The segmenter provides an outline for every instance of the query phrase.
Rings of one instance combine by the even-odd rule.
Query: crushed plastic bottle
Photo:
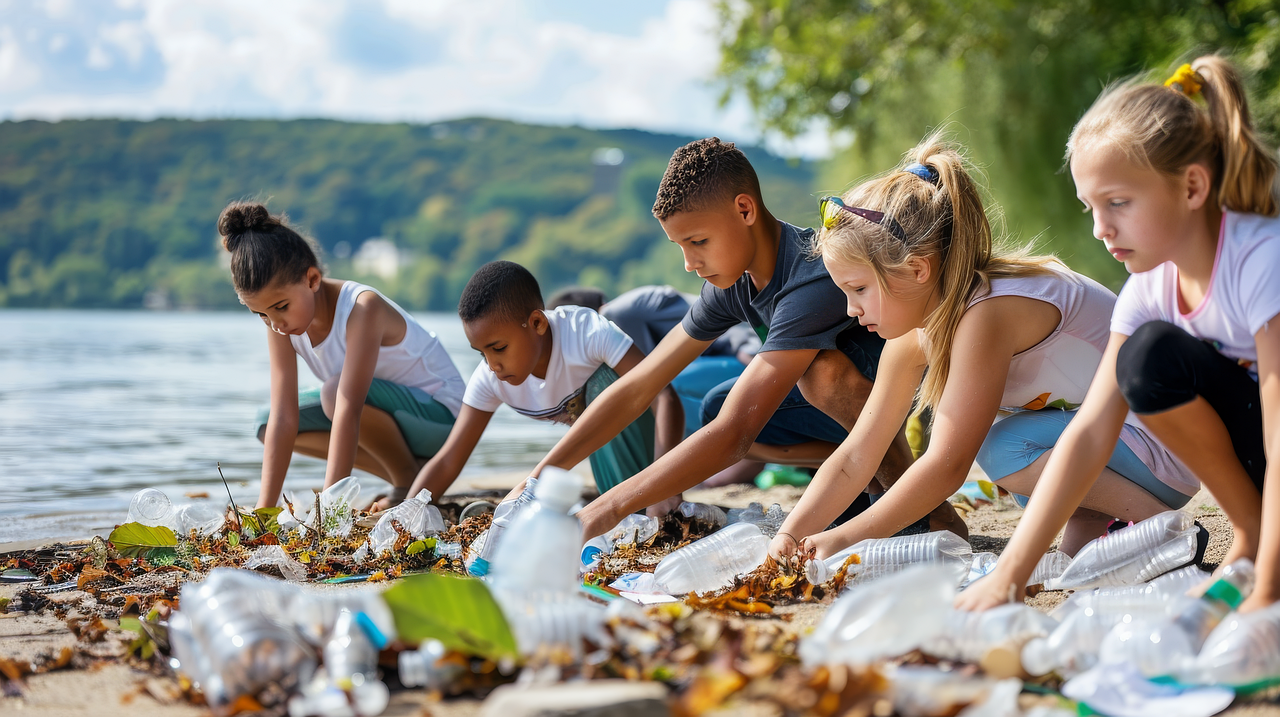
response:
[[[986,717],[990,712],[978,711],[994,699],[1008,701],[1010,690],[1016,707],[1016,698],[1022,683],[1017,683],[1015,691],[1003,686],[1008,681],[1000,681],[955,670],[944,670],[934,665],[901,665],[886,669],[886,676],[892,685],[893,715],[947,715],[958,714],[964,717]],[[1010,713],[1011,717],[1018,715],[1017,711]],[[994,712],[1002,717],[1006,713]]]
[[[725,512],[717,506],[700,503],[686,502],[681,503],[678,509],[681,514],[688,519],[709,524],[718,529],[724,527],[727,523],[728,518]]]
[[[1136,592],[1097,600],[1092,604],[1063,614],[1060,624],[1047,637],[1031,639],[1022,649],[1021,658],[1023,667],[1032,675],[1044,675],[1055,671],[1065,676],[1079,674],[1095,666],[1098,662],[1099,649],[1108,632],[1117,624],[1128,623],[1145,616],[1178,614],[1190,599],[1183,596],[1154,592]]]
[[[375,557],[380,556],[394,547],[399,535],[394,526],[393,521],[417,540],[444,532],[446,528],[443,518],[438,508],[430,503],[432,496],[430,490],[422,489],[419,494],[382,513],[375,526],[370,532],[367,543],[359,548],[353,556],[357,563],[362,563],[371,556]]]
[[[1183,667],[1180,676],[1185,683],[1227,685],[1246,693],[1280,683],[1280,602],[1246,614],[1233,613],[1222,621],[1207,638],[1198,655]]]
[[[382,714],[389,701],[389,689],[377,678],[378,652],[388,644],[386,638],[366,615],[343,609],[339,614],[330,636],[323,649],[324,659],[323,676],[318,678],[289,701],[290,717],[307,717],[313,715],[324,717],[361,717]]]
[[[1167,511],[1085,544],[1059,578],[1044,582],[1045,588],[1051,590],[1076,589],[1088,587],[1134,585],[1146,582],[1167,572],[1181,567],[1195,560],[1198,530],[1191,516],[1180,511]]]
[[[187,536],[193,531],[202,536],[211,536],[218,532],[223,526],[225,522],[225,514],[208,503],[193,503],[178,508],[174,514],[175,530],[181,536]]]
[[[641,514],[632,514],[627,516],[616,526],[602,535],[591,539],[584,544],[580,552],[582,569],[586,570],[594,566],[602,555],[612,553],[618,546],[643,544],[657,534],[661,527],[661,520]]]
[[[731,509],[728,513],[728,523],[733,524],[742,522],[756,524],[766,536],[772,539],[780,529],[787,516],[780,504],[774,503],[766,510],[759,502],[752,502],[746,509]]]
[[[313,513],[315,506],[315,496],[309,492],[299,495],[291,495],[292,511],[287,504],[277,518],[278,523],[284,532],[300,531],[304,537],[309,530],[320,528],[327,534],[346,537],[355,523],[355,518],[353,509],[361,489],[355,476],[348,476],[336,482],[319,494],[320,518],[321,525],[316,525]]]
[[[972,562],[972,548],[966,540],[948,531],[937,531],[928,533],[879,539],[867,539],[839,551],[824,561],[829,574],[834,574],[852,553],[859,555],[859,562],[848,569],[851,582],[861,582],[897,572],[909,566],[924,563],[937,563],[945,565],[953,576],[952,586],[961,584],[968,576]]]
[[[1062,620],[1072,611],[1084,608],[1106,608],[1110,606],[1136,605],[1152,597],[1164,597],[1170,599],[1185,595],[1193,588],[1199,585],[1210,577],[1210,573],[1194,565],[1189,565],[1161,576],[1148,583],[1132,586],[1099,587],[1075,592],[1051,613],[1055,618]]]
[[[1042,585],[1049,581],[1058,579],[1072,562],[1072,557],[1058,550],[1051,550],[1041,557],[1027,582],[1027,586]]]
[[[279,545],[269,545],[256,548],[242,567],[248,570],[254,570],[266,567],[276,568],[285,579],[294,582],[305,580],[307,573],[306,568],[299,562],[293,558]]]
[[[432,691],[444,691],[466,670],[462,665],[442,662],[446,655],[446,648],[439,640],[427,639],[415,650],[405,650],[398,654],[398,670],[400,682],[406,687],[414,688],[422,687]]]
[[[321,593],[307,590],[299,586],[242,569],[214,568],[202,582],[183,584],[180,595],[181,608],[172,615],[168,633],[178,668],[200,686],[215,712],[235,701],[240,695],[255,695],[269,684],[308,686],[316,670],[317,654],[333,631],[341,612],[363,613],[381,634],[392,640],[396,635],[393,617],[376,589],[356,589]]]
[[[769,541],[754,524],[740,523],[728,527],[669,554],[660,562],[654,572],[656,584],[667,593],[677,595],[708,592],[730,585],[736,576],[749,572],[763,563],[767,555]]]
[[[1207,638],[1220,622],[1246,598],[1253,588],[1255,572],[1252,560],[1241,559],[1225,567],[1221,575],[1200,598],[1187,601],[1184,608],[1176,614],[1162,619],[1152,617],[1119,624],[1106,636],[1100,648],[1103,663],[1123,662],[1131,664],[1148,677],[1172,675],[1185,671],[1192,660],[1196,657]]]
[[[937,657],[979,664],[992,650],[1007,648],[1018,649],[1031,638],[1048,636],[1058,625],[1057,621],[1040,611],[1021,603],[1010,603],[979,612],[952,609],[947,616],[942,630],[921,647],[924,651]],[[1004,676],[1011,676],[1017,672],[1006,667],[1002,672]],[[1013,659],[1017,660],[1017,652],[1012,652]]]
[[[136,493],[131,500],[127,518],[127,522],[134,522],[153,527],[175,527],[173,506],[167,495],[161,490],[154,488],[144,488]]]
[[[539,479],[535,477],[526,478],[524,489],[517,498],[501,502],[494,511],[491,526],[475,542],[481,546],[472,545],[473,559],[467,567],[471,575],[484,576],[488,574],[491,560],[503,533],[519,511],[534,500],[534,489]]]
[[[798,654],[804,665],[810,668],[833,664],[864,665],[885,657],[901,655],[918,647],[942,632],[956,592],[952,566],[937,564],[925,564],[906,568],[897,573],[855,586],[834,601],[815,630],[800,642]]]

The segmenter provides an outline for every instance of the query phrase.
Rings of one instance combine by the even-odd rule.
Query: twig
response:
[[[217,469],[226,489],[233,511],[237,517],[237,521],[239,522],[240,513],[235,503],[230,490],[229,485],[220,467],[220,462],[216,462]],[[248,515],[253,518],[259,534],[263,533],[263,527],[258,520],[256,515],[250,514]]]

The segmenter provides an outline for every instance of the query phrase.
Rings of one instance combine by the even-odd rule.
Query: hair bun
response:
[[[273,223],[268,211],[262,204],[254,203],[235,202],[228,206],[222,213],[218,221],[218,232],[224,239],[224,245],[229,251],[234,249],[240,238],[245,232],[262,230]]]

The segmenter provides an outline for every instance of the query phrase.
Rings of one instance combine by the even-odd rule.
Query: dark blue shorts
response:
[[[800,444],[814,440],[820,440],[838,444],[844,441],[848,434],[839,423],[806,401],[797,387],[793,387],[755,439],[758,444],[783,446]],[[731,389],[738,379],[734,377],[716,386],[707,393],[701,404],[701,418],[704,426],[718,415]]]

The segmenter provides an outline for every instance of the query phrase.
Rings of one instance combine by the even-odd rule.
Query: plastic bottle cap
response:
[[[488,574],[490,566],[489,561],[481,557],[477,557],[468,568],[470,573],[474,576],[482,577]]]
[[[1237,607],[1243,600],[1243,595],[1236,586],[1224,579],[1219,579],[1212,584],[1205,593],[1205,597],[1223,602],[1228,605],[1233,609]]]
[[[354,614],[354,621],[363,631],[373,645],[380,650],[385,648],[388,643],[388,639],[369,616],[363,612],[358,612]]]
[[[566,510],[581,498],[582,482],[578,476],[558,468],[547,467],[542,472],[534,489],[534,496],[537,500],[547,503],[562,504]]]

